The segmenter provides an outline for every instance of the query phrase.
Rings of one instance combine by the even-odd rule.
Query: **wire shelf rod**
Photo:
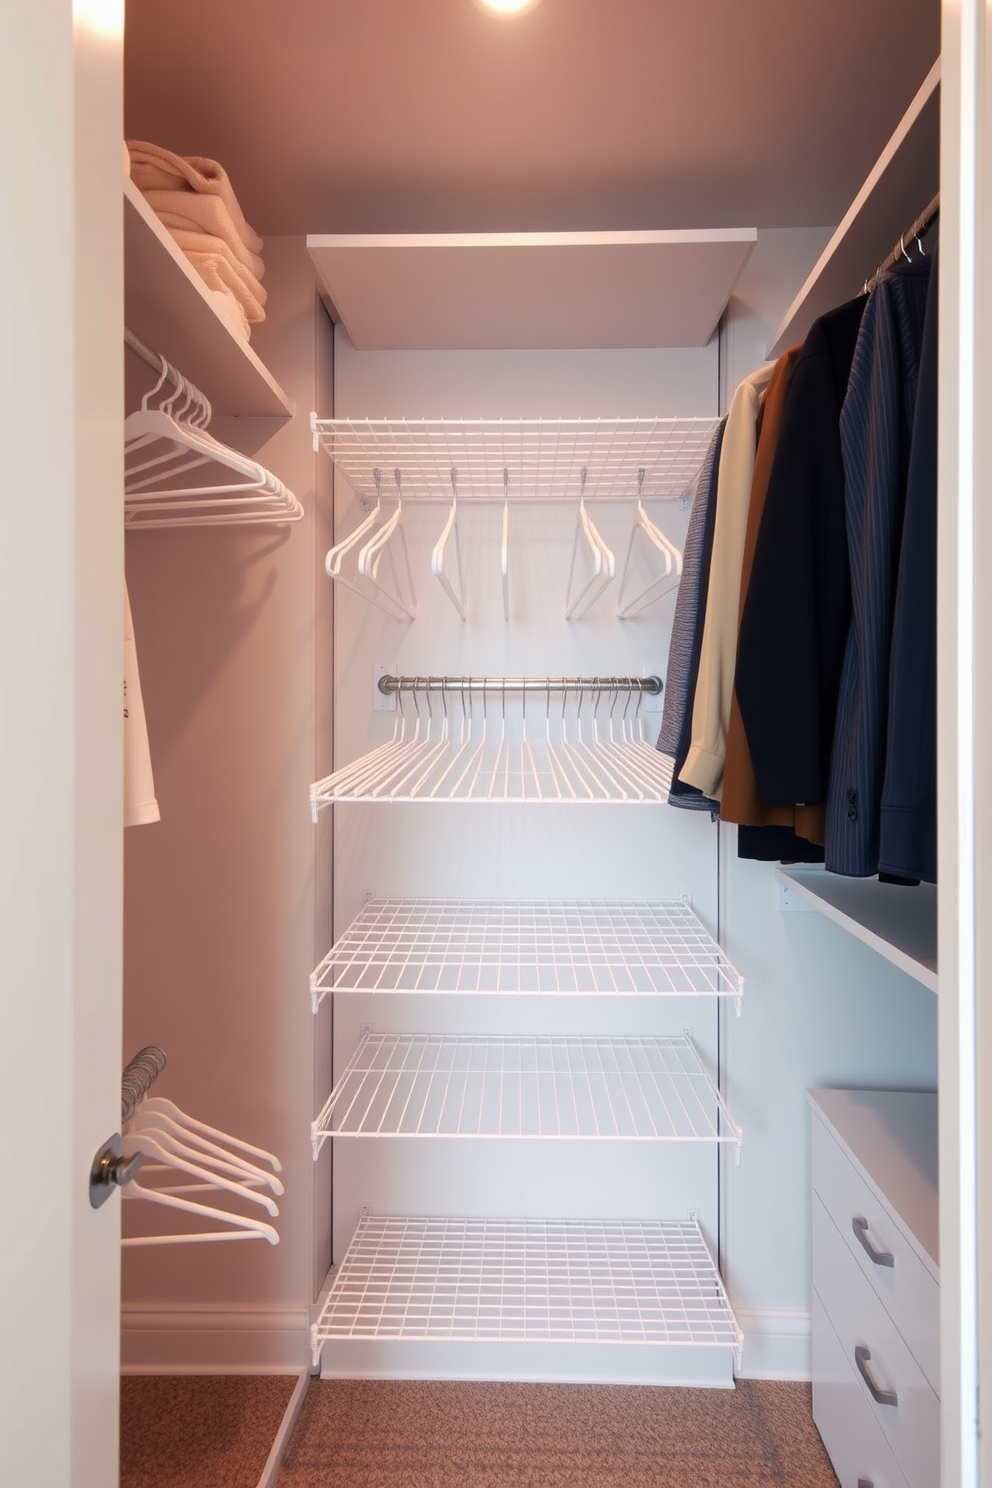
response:
[[[609,694],[623,692],[653,696],[661,695],[664,681],[657,674],[644,677],[626,676],[550,676],[546,677],[482,676],[397,676],[385,674],[379,677],[377,687],[385,696],[401,693],[458,693],[473,694],[531,693],[544,695],[573,694]]]

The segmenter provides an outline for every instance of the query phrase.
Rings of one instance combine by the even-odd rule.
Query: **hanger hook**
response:
[[[905,234],[900,235],[900,249],[902,254],[906,261],[911,263],[911,259],[904,246],[904,238]]]
[[[925,251],[922,240],[922,233],[918,233],[916,236],[916,242],[920,255],[925,258],[928,256]]]

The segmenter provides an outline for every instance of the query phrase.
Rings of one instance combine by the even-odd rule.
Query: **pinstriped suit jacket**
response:
[[[885,761],[890,653],[897,572],[930,265],[929,258],[896,267],[876,286],[863,315],[840,425],[845,477],[845,511],[851,574],[852,621],[844,657],[834,735],[827,802],[825,860],[828,870],[851,876],[870,876],[878,871],[881,794]]]

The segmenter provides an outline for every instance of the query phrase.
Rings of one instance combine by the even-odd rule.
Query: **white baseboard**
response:
[[[810,1318],[809,1311],[769,1311],[735,1308],[735,1315],[745,1335],[741,1378],[808,1381],[811,1377]]]
[[[306,1307],[253,1310],[240,1309],[220,1310],[124,1308],[121,1319],[121,1369],[125,1373],[294,1373],[309,1366],[309,1312]]]

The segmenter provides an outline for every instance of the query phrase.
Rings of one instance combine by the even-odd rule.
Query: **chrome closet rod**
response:
[[[562,693],[582,692],[599,693],[621,691],[659,696],[663,689],[663,680],[658,676],[529,677],[441,676],[395,676],[387,674],[378,679],[378,688],[383,694],[444,692],[467,693],[481,692]]]
[[[940,197],[938,193],[901,236],[888,255],[865,283],[865,293],[870,292],[884,273],[902,259],[906,254],[906,244],[922,237],[939,217]]]
[[[150,347],[125,325],[124,334],[124,343],[131,350],[157,374],[161,376],[164,367],[166,377],[176,386],[180,386],[179,375],[166,360]]]

